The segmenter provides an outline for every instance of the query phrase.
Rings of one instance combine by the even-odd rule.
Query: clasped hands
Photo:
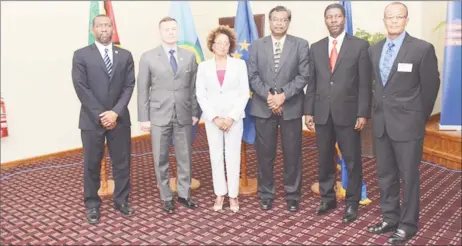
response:
[[[232,125],[234,121],[232,118],[228,117],[224,118],[225,117],[215,117],[213,120],[214,124],[221,130],[225,132],[228,132]]]
[[[108,130],[111,130],[115,128],[117,124],[116,119],[117,121],[118,114],[113,111],[105,111],[98,116],[102,117],[100,119],[102,126]]]
[[[267,102],[268,104],[269,109],[271,109],[273,113],[274,114],[280,116],[282,115],[283,109],[283,105],[285,101],[285,94],[283,93],[274,95],[268,92]]]

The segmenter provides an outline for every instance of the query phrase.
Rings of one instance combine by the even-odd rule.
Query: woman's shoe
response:
[[[238,198],[230,198],[230,210],[234,212],[234,213],[238,212],[239,208],[239,205]]]
[[[217,196],[217,197],[214,204],[213,209],[214,211],[218,211],[222,210],[224,200],[224,196]]]

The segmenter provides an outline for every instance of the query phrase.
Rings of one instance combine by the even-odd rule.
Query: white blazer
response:
[[[228,57],[225,74],[222,86],[220,86],[217,75],[215,58],[199,63],[196,81],[196,92],[197,100],[203,112],[204,119],[210,122],[216,117],[230,117],[236,121],[245,118],[245,108],[249,99],[250,93],[247,69],[246,64],[244,60]]]

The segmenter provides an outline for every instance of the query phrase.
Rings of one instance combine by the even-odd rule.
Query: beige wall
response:
[[[27,2],[1,2],[1,94],[6,101],[10,137],[1,139],[1,163],[17,160],[74,148],[81,147],[80,133],[77,128],[79,103],[74,91],[70,75],[73,51],[87,44],[87,29],[89,14],[89,2],[85,1]],[[148,1],[137,2],[125,1],[113,1],[119,35],[122,45],[133,53],[136,69],[141,53],[159,44],[159,37],[157,31],[157,24],[160,18],[167,15],[170,2]],[[409,6],[410,20],[408,31],[415,36],[434,43],[441,63],[443,51],[443,31],[434,34],[431,30],[441,21],[445,19],[445,2],[418,2],[414,1],[405,3]],[[323,22],[323,10],[331,2],[295,1],[284,1],[285,5],[293,11],[293,18],[289,32],[306,39],[312,43],[326,36],[327,32]],[[219,17],[235,16],[237,3],[233,1],[214,2],[204,1],[191,1],[190,5],[194,15],[196,27],[203,49],[206,50],[206,38],[208,31],[217,25]],[[352,1],[354,28],[361,28],[373,32],[384,31],[382,20],[383,8],[390,2],[360,2]],[[253,1],[252,6],[254,14],[266,14],[277,2]],[[142,134],[137,125],[136,90],[129,105],[134,125],[132,129],[133,136]],[[440,112],[440,102],[438,101],[434,111]],[[205,50],[205,56],[210,57],[211,53]],[[266,35],[270,32],[266,21]]]

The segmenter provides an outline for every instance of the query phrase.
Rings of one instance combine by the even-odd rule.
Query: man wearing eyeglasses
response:
[[[376,82],[372,114],[377,156],[378,182],[381,192],[381,209],[383,222],[368,228],[369,232],[379,234],[393,232],[387,243],[396,244],[401,244],[412,238],[418,231],[420,188],[419,168],[423,150],[423,141],[425,133],[425,125],[433,110],[440,84],[437,59],[433,45],[427,42],[411,36],[405,31],[408,20],[408,9],[404,4],[396,2],[386,6],[384,14],[384,21],[387,31],[387,38],[368,49],[373,67],[373,72]],[[403,201],[400,207],[400,176],[403,181]]]
[[[368,51],[369,45],[367,41],[346,34],[344,30],[345,22],[345,10],[342,5],[335,3],[326,7],[324,14],[325,23],[329,31],[329,36],[313,44],[310,50],[310,81],[308,85],[305,101],[305,124],[310,131],[316,131],[316,140],[318,148],[319,186],[321,202],[316,215],[325,215],[331,210],[337,207],[336,194],[334,188],[336,181],[336,165],[333,160],[335,147],[337,140],[348,170],[348,184],[346,190],[346,199],[345,214],[341,221],[345,223],[351,222],[357,219],[359,203],[361,198],[362,168],[360,133],[370,115],[371,93],[372,78],[370,61]]]
[[[302,168],[302,156],[301,152],[302,136],[302,121],[304,93],[303,89],[308,81],[308,60],[309,46],[307,41],[287,34],[291,19],[291,11],[283,6],[277,6],[269,12],[271,35],[251,43],[248,67],[249,73],[249,81],[254,92],[250,109],[250,114],[256,117],[256,146],[258,165],[258,193],[261,209],[268,210],[272,208],[272,204],[275,197],[275,190],[273,174],[273,167],[277,151],[278,130],[281,134],[284,165],[284,179],[285,195],[288,211],[298,211],[301,194]]]

